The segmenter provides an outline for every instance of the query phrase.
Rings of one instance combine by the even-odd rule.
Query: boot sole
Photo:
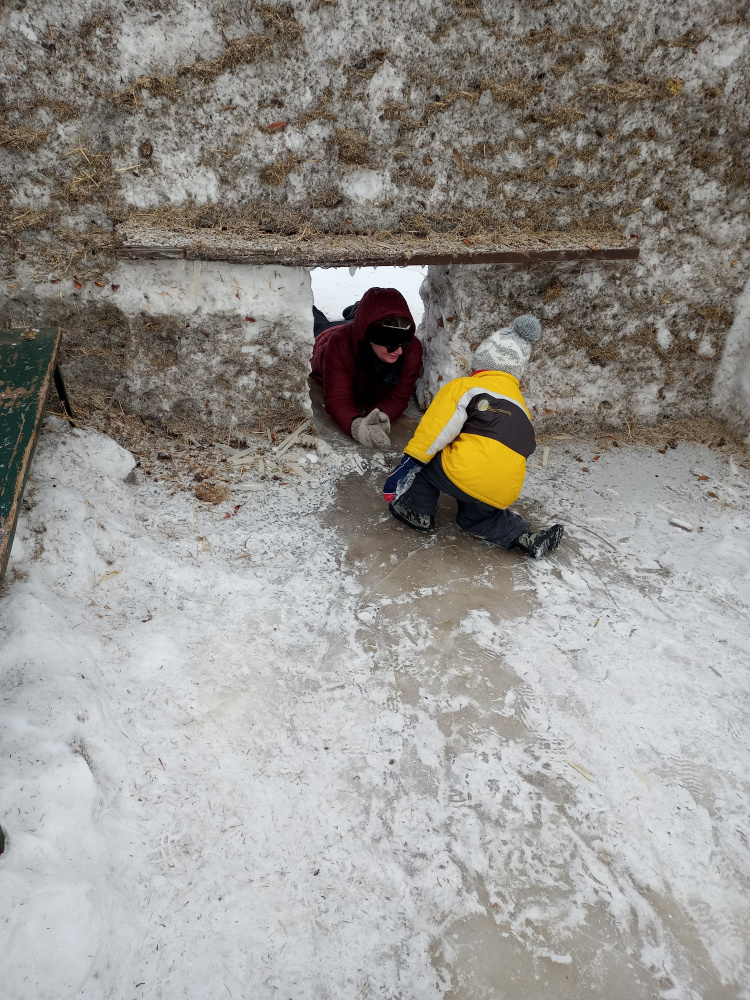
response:
[[[558,547],[564,535],[564,527],[561,525],[557,525],[544,540],[539,543],[529,554],[536,559],[541,558]]]
[[[413,529],[423,533],[432,533],[435,528],[422,528],[417,526],[393,509],[393,505],[392,502],[389,506],[389,511],[393,517],[400,521],[400,522]]]

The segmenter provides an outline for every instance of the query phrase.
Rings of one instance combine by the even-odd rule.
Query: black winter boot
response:
[[[416,513],[405,506],[398,500],[394,500],[389,505],[389,512],[397,519],[403,523],[419,531],[427,533],[434,531],[435,527],[435,520],[434,515]]]
[[[558,547],[565,531],[563,525],[557,524],[545,529],[541,529],[534,532],[527,532],[523,534],[516,540],[515,545],[520,548],[527,554],[533,558],[540,558]]]

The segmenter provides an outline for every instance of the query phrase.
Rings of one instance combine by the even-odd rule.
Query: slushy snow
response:
[[[214,507],[132,472],[134,459],[110,438],[51,419],[39,441],[0,608],[3,751],[0,761],[0,819],[9,839],[0,863],[4,903],[0,934],[3,995],[14,1000],[129,998],[390,998],[613,995],[674,998],[750,997],[750,758],[748,720],[750,490],[745,460],[686,443],[663,455],[647,447],[594,452],[591,442],[552,442],[548,466],[533,459],[520,508],[537,523],[563,520],[567,537],[555,557],[535,563],[461,535],[441,511],[439,533],[425,540],[390,519],[376,494],[394,457],[360,453],[357,463],[317,463],[313,484],[279,485]]]

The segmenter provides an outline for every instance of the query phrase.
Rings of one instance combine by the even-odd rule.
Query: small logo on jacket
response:
[[[492,407],[487,399],[480,399],[476,405],[476,409],[481,412],[503,413],[509,416],[513,416],[511,412],[505,409]]]

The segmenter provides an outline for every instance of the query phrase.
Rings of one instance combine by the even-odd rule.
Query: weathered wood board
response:
[[[56,328],[35,330],[18,330],[0,331],[0,587],[3,581],[14,536],[17,518],[57,360],[61,334]]]
[[[584,260],[625,261],[639,259],[639,249],[621,232],[554,232],[509,234],[501,239],[486,235],[463,239],[452,234],[433,234],[422,239],[402,234],[374,235],[310,234],[300,238],[259,233],[251,237],[215,229],[199,229],[175,231],[144,225],[119,224],[116,231],[118,243],[112,252],[121,259],[142,260],[180,259],[312,267],[480,264],[496,263],[529,264]]]

